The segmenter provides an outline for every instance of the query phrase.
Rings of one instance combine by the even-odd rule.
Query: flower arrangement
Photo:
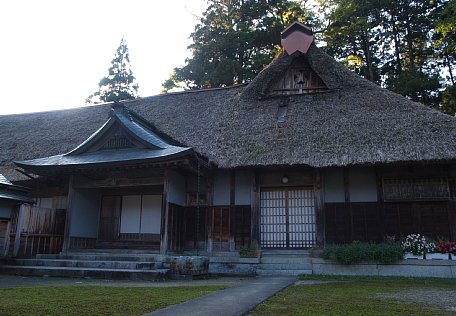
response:
[[[446,241],[448,242],[436,242],[435,245],[435,252],[440,253],[450,253],[456,255],[456,242],[450,242]]]
[[[422,255],[426,253],[430,253],[434,251],[435,247],[434,243],[429,243],[424,236],[423,236],[419,234],[411,234],[406,237],[405,241],[401,244],[404,251],[409,252],[410,252],[415,255]]]

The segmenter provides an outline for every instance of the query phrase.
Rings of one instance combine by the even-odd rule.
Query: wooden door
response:
[[[100,216],[99,237],[100,241],[112,241],[117,240],[119,236],[120,224],[120,220],[121,200],[122,202],[121,196],[104,196],[102,199],[102,204],[101,209]]]
[[[260,230],[261,246],[264,248],[310,248],[314,246],[316,242],[315,196],[312,188],[281,188],[277,189],[262,190],[261,195],[261,207]]]
[[[213,235],[213,250],[218,251],[228,251],[230,248],[230,229],[231,231],[230,224],[230,207],[213,207],[213,223],[212,227]]]

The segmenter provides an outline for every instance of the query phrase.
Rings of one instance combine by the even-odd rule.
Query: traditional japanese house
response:
[[[388,235],[397,239],[410,233],[422,233],[430,237],[456,240],[455,182],[456,172],[456,119],[377,86],[346,69],[316,46],[310,28],[295,22],[283,32],[283,52],[250,83],[231,87],[173,93],[75,109],[0,117],[0,171],[17,184],[30,186],[37,204],[65,201],[66,217],[63,250],[97,247],[155,249],[165,252],[236,252],[240,246],[256,244],[263,249],[309,249],[331,243],[344,243],[354,241],[381,241]]]

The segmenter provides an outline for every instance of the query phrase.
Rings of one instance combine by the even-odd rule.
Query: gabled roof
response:
[[[191,148],[174,145],[170,139],[166,139],[155,131],[153,126],[139,116],[128,110],[123,106],[118,104],[114,104],[111,110],[110,117],[100,128],[77,147],[65,154],[51,156],[29,160],[14,162],[19,166],[25,169],[40,169],[52,167],[67,167],[109,164],[148,162],[155,162],[162,161],[184,156],[193,153]]]
[[[269,97],[268,91],[300,54],[282,53],[249,84],[227,88],[167,94],[121,102],[126,108],[136,113],[158,130],[179,143],[173,145],[192,149],[222,168],[274,166],[303,166],[318,167],[387,164],[456,162],[456,119],[436,111],[376,85],[351,72],[312,44],[304,57],[311,68],[327,86],[328,90],[320,93],[287,96]],[[69,152],[89,137],[94,131],[104,124],[112,103],[76,109],[18,115],[0,116],[0,171],[12,180],[21,179],[21,175],[14,170],[13,160],[27,160]],[[277,121],[278,107],[284,103],[288,106],[286,122],[278,130]],[[58,159],[73,158],[69,155]]]

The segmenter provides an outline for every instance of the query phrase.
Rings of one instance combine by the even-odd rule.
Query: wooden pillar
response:
[[[343,170],[343,182],[344,186],[345,204],[348,208],[349,219],[350,233],[350,241],[354,241],[354,236],[353,217],[352,206],[350,201],[349,180],[349,171],[348,167],[344,167]]]
[[[28,217],[30,206],[28,205],[22,204],[20,208],[19,207],[19,212],[17,218],[17,222],[15,236],[15,240],[13,250],[13,257],[17,256],[19,252],[21,241],[21,235],[23,228],[24,224],[26,221]]]
[[[169,174],[168,169],[165,169],[164,176],[163,194],[162,199],[161,219],[160,238],[160,254],[166,254],[168,249],[168,232],[169,210],[168,196],[169,186],[169,178],[168,180]]]
[[[3,256],[7,256],[9,252],[10,244],[11,226],[11,219],[7,222],[7,226],[5,234],[5,239],[3,251]]]
[[[230,251],[235,251],[235,234],[236,230],[235,223],[235,213],[236,209],[235,204],[235,171],[231,169],[230,174],[230,207],[229,220],[230,224],[229,226],[230,232],[229,247]]]
[[[254,171],[254,177],[252,182],[251,201],[251,244],[261,246],[260,233],[260,179],[258,171]]]
[[[212,227],[213,205],[213,173],[209,172],[208,171],[206,179],[207,188],[206,195],[207,206],[204,210],[206,230],[206,251],[210,254],[213,250],[213,232]]]
[[[316,204],[316,243],[318,247],[324,247],[326,242],[325,225],[325,210],[323,198],[323,187],[324,183],[321,179],[321,172],[318,168],[315,173],[315,180],[314,184]]]
[[[64,241],[63,239],[62,253],[63,252],[67,252],[70,248],[71,237],[70,236],[71,229],[72,209],[73,202],[74,196],[74,176],[70,176],[69,183],[66,214],[65,219]]]

